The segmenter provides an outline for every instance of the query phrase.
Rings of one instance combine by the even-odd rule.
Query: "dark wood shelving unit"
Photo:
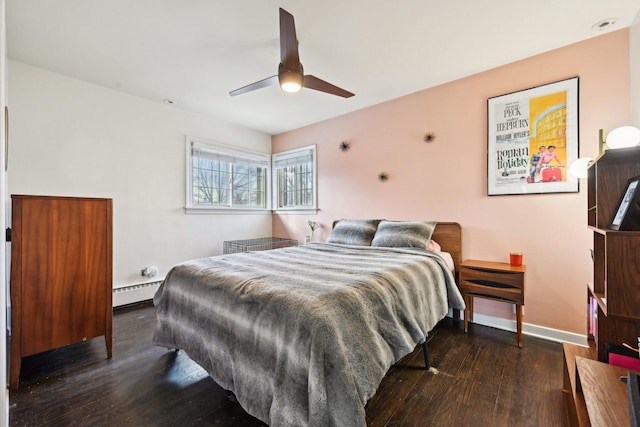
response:
[[[563,344],[564,362],[564,372],[563,389],[569,424],[573,426],[610,425],[630,425],[626,385],[619,380],[620,376],[626,375],[627,370],[603,363],[605,343],[620,345],[625,342],[635,346],[637,338],[640,334],[640,231],[618,231],[607,228],[616,211],[621,194],[624,190],[628,179],[640,175],[640,147],[604,151],[589,167],[587,180],[588,190],[588,226],[593,234],[593,280],[587,287],[588,325],[588,348],[566,343]]]
[[[589,337],[597,351],[598,360],[604,360],[604,343],[619,344],[624,342],[635,345],[640,332],[640,231],[618,231],[608,229],[609,222],[615,213],[621,195],[629,178],[640,175],[640,147],[632,147],[627,149],[606,150],[593,162],[588,171],[588,225],[593,233],[593,282],[588,287],[589,315],[595,322],[589,333]],[[597,311],[596,316],[592,316],[592,311]]]

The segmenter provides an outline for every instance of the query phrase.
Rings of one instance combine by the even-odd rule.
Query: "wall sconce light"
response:
[[[599,129],[599,153],[603,152],[606,146],[607,149],[615,149],[631,147],[638,145],[640,145],[640,129],[633,126],[622,126],[611,131],[605,138],[603,129]],[[569,172],[577,178],[582,179],[587,178],[587,171],[588,167],[594,159],[587,157],[581,157],[572,162],[569,167]]]
[[[633,126],[622,126],[610,131],[605,140],[604,134],[604,130],[600,128],[599,135],[599,153],[603,151],[605,144],[607,148],[612,149],[631,147],[640,144],[640,129]]]
[[[572,162],[569,167],[569,172],[574,176],[579,179],[583,179],[587,178],[588,174],[587,172],[588,166],[592,163],[594,159],[589,157],[581,157]]]

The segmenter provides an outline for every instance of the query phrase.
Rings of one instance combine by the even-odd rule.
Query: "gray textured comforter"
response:
[[[158,320],[153,342],[161,346],[184,349],[191,358],[203,367],[220,386],[232,391],[246,412],[274,426],[365,426],[365,404],[373,395],[390,366],[409,353],[447,313],[449,307],[462,309],[464,304],[450,272],[441,258],[428,251],[314,243],[309,245],[259,252],[228,255],[194,260],[175,266],[169,273],[154,298]]]

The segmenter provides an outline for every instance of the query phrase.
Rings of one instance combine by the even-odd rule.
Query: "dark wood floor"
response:
[[[248,415],[183,352],[178,353],[153,346],[151,340],[155,322],[155,310],[150,304],[116,311],[114,318],[114,338],[113,359],[107,360],[103,338],[25,358],[19,390],[10,392],[10,426],[261,426],[265,424]],[[369,426],[566,426],[562,394],[562,345],[525,336],[524,348],[517,348],[515,334],[475,325],[466,336],[451,319],[445,319],[430,337],[430,356],[437,373],[424,371],[421,347],[392,368],[367,406],[367,418]]]

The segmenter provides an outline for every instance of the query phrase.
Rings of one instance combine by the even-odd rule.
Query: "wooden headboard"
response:
[[[456,277],[459,270],[459,266],[462,260],[462,232],[460,224],[455,222],[438,222],[431,238],[440,244],[444,252],[449,252],[453,259],[455,267]]]

